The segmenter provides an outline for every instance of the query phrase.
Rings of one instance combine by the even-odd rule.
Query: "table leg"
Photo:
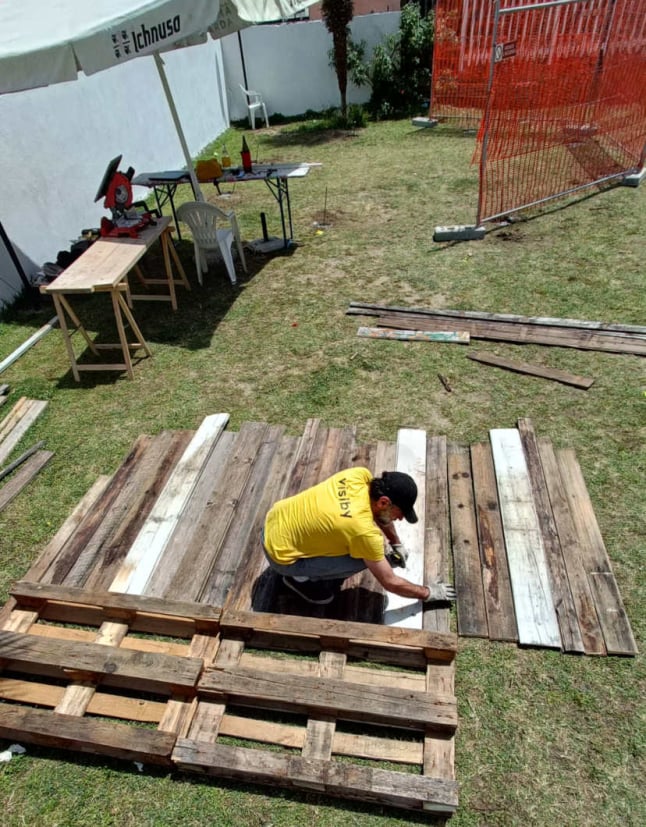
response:
[[[124,301],[121,290],[118,291],[118,302],[121,310],[136,338],[136,341],[132,347],[141,347],[148,356],[152,357],[153,354],[144,338],[142,333],[126,301]]]
[[[110,291],[120,344],[123,355],[125,368],[130,379],[134,379],[134,374],[131,361],[129,344],[128,343],[121,313],[122,306],[120,302],[121,297],[118,288]],[[125,302],[123,302],[123,306],[129,311]]]
[[[80,377],[72,345],[69,331],[67,327],[66,319],[61,300],[61,298],[57,293],[52,293],[53,299],[61,330],[70,362],[74,379],[79,383]]]
[[[177,303],[175,285],[169,251],[169,246],[173,246],[168,239],[169,233],[165,230],[160,237],[166,274],[168,283],[168,287],[170,295],[172,309],[177,311]]]

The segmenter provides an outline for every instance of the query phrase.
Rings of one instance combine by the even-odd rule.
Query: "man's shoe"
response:
[[[332,602],[337,591],[326,581],[298,581],[291,577],[287,576],[282,576],[283,583],[308,603],[319,605],[326,605]]]

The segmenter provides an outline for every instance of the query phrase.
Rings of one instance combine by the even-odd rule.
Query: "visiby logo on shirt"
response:
[[[352,517],[350,506],[351,504],[347,491],[347,482],[344,478],[337,481],[337,496],[339,504],[341,517],[350,518]]]

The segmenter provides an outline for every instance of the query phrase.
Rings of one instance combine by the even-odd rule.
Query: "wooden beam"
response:
[[[357,331],[357,336],[365,338],[388,340],[395,340],[409,342],[438,342],[464,344],[468,345],[470,340],[469,333],[465,332],[439,331],[427,331],[396,329],[387,329],[376,327],[370,327],[360,326]]]
[[[594,383],[594,379],[576,375],[553,368],[515,361],[498,356],[492,353],[481,351],[470,351],[465,355],[470,359],[488,365],[497,367],[518,373],[527,374],[555,381],[586,390]]]
[[[10,480],[1,487],[0,492],[0,511],[6,507],[34,478],[50,460],[53,456],[53,452],[49,451],[38,451],[30,457]]]

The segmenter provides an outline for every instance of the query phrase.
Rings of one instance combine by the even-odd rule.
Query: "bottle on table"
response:
[[[248,173],[252,172],[252,167],[251,154],[245,136],[243,135],[242,143],[241,156],[242,164],[244,172]]]
[[[228,151],[226,145],[223,144],[221,151],[221,164],[224,169],[227,169],[231,167],[231,159]]]

